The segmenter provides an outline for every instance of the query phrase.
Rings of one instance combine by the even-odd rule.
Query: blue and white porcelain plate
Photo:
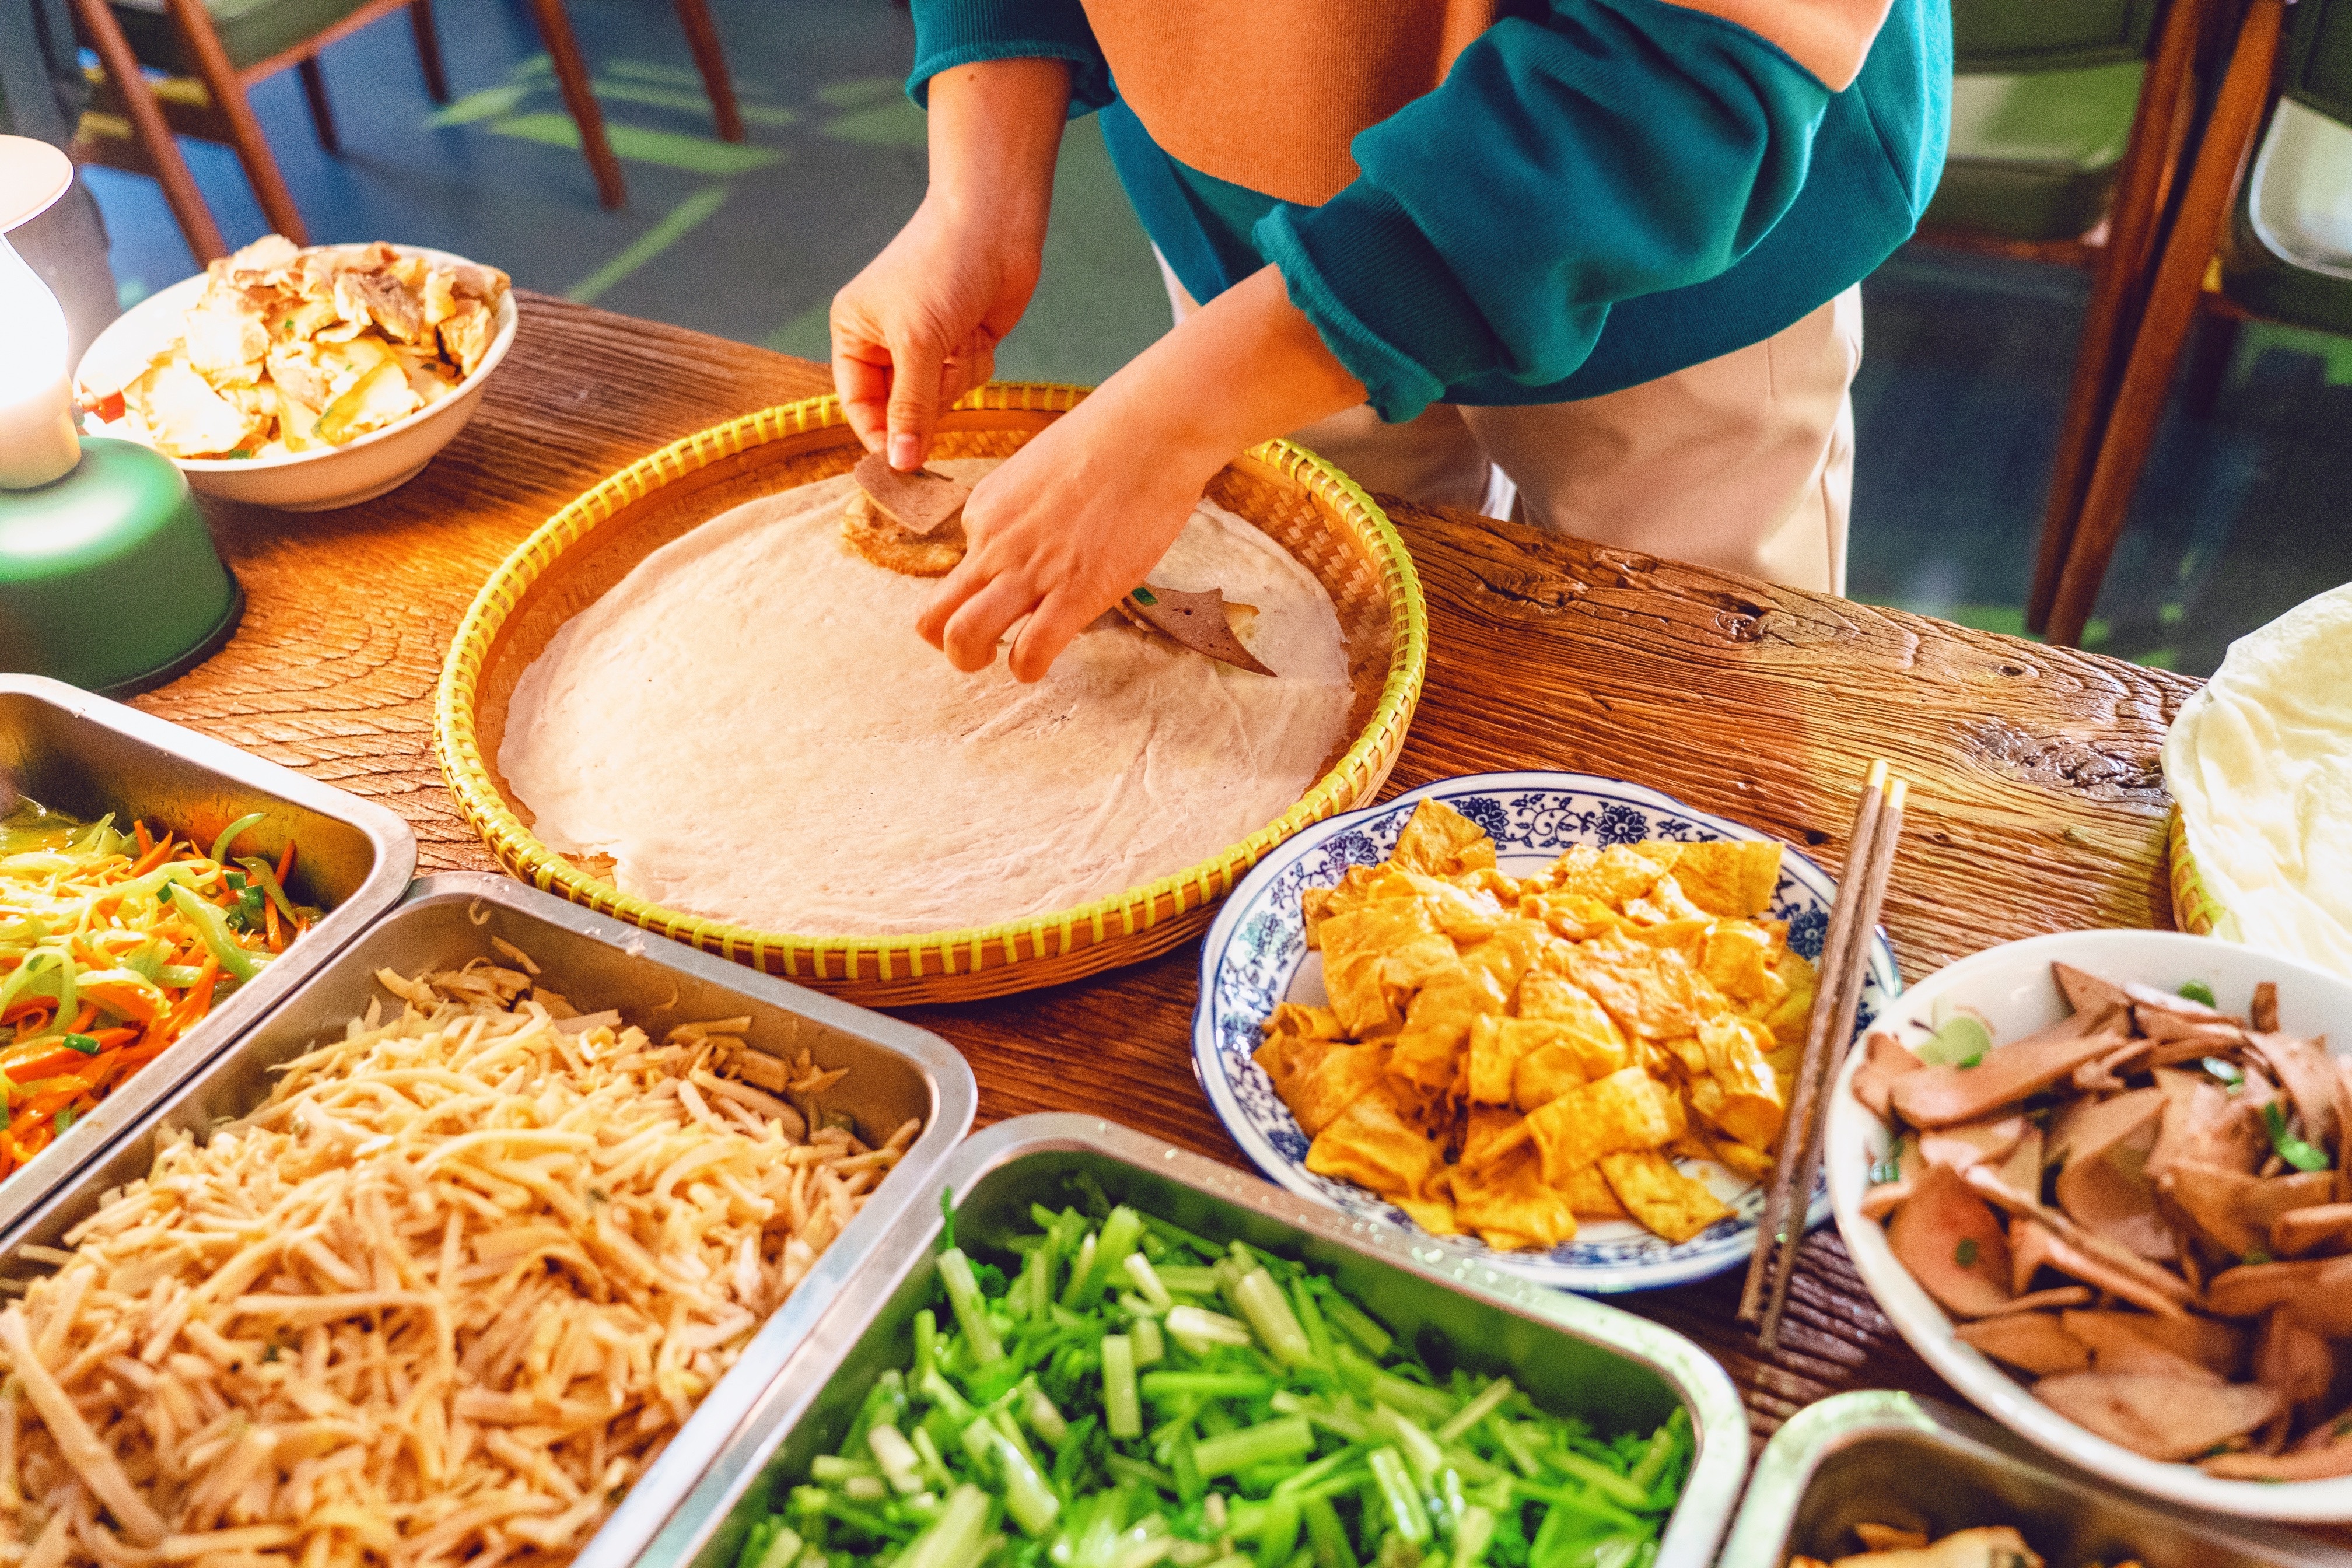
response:
[[[1571,846],[1769,838],[1757,830],[1695,810],[1653,789],[1591,774],[1533,772],[1467,775],[1409,790],[1390,801],[1328,820],[1296,836],[1262,860],[1226,901],[1205,941],[1193,1037],[1194,1066],[1204,1092],[1232,1137],[1269,1178],[1295,1193],[1359,1218],[1415,1229],[1404,1213],[1365,1188],[1310,1173],[1305,1165],[1309,1142],[1253,1057],[1277,1002],[1325,1003],[1320,954],[1306,948],[1300,901],[1304,889],[1337,885],[1349,867],[1383,861],[1418,802],[1436,798],[1482,826],[1495,842],[1501,870],[1522,877],[1537,873]],[[1496,1250],[1470,1235],[1431,1242],[1546,1285],[1596,1294],[1650,1289],[1697,1280],[1745,1261],[1752,1251],[1764,1187],[1708,1162],[1683,1162],[1736,1212],[1685,1243],[1671,1243],[1629,1220],[1587,1222],[1575,1238],[1545,1253]],[[1818,963],[1837,885],[1804,855],[1785,847],[1770,916],[1788,922],[1790,947]],[[1880,931],[1856,1018],[1857,1038],[1901,989],[1893,949]],[[1826,1179],[1815,1184],[1808,1226],[1829,1216]]]

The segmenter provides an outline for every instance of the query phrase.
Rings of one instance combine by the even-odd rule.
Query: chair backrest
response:
[[[2289,14],[2288,32],[2283,45],[2280,79],[2284,96],[2342,124],[2352,125],[2352,0],[2300,0]]]
[[[2150,47],[2159,0],[1951,0],[1956,73],[1967,75],[2036,73],[2144,58]]]

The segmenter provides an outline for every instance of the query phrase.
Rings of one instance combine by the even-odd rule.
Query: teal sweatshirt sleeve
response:
[[[928,110],[928,81],[940,71],[981,60],[1042,58],[1066,60],[1072,67],[1072,118],[1106,107],[1115,95],[1108,68],[1078,0],[910,0],[916,32],[915,61],[906,89],[916,103]]]
[[[1813,138],[1832,98],[1827,87],[1775,46],[1738,26],[1659,0],[1553,0],[1542,19],[1504,19],[1461,54],[1442,85],[1353,140],[1360,177],[1318,208],[1279,204],[1257,223],[1252,239],[1384,419],[1410,419],[1453,384],[1497,376],[1534,387],[1567,379],[1590,354],[1614,302],[1704,281],[1727,270],[1771,229],[1804,185]]]

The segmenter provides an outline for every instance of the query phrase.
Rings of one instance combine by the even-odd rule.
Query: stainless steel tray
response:
[[[1746,1412],[1726,1372],[1695,1345],[1672,1331],[1587,1298],[1543,1289],[1381,1226],[1354,1222],[1238,1171],[1095,1117],[1039,1113],[995,1124],[962,1145],[935,1178],[956,1195],[959,1240],[984,1240],[1025,1226],[1031,1201],[1064,1202],[1063,1178],[1087,1173],[1114,1197],[1218,1240],[1235,1238],[1325,1268],[1403,1340],[1483,1370],[1506,1373],[1550,1410],[1594,1415],[1609,1426],[1650,1426],[1680,1404],[1689,1411],[1697,1445],[1690,1482],[1664,1534],[1656,1568],[1697,1568],[1710,1560],[1728,1519],[1748,1457]],[[728,1568],[778,1483],[805,1475],[809,1460],[840,1438],[874,1376],[903,1361],[913,1314],[930,1301],[940,1215],[930,1200],[914,1207],[766,1392],[640,1561],[649,1564]],[[575,1568],[619,1568],[592,1547]]]
[[[45,678],[0,672],[0,813],[25,797],[82,818],[142,816],[201,839],[254,811],[268,816],[240,842],[275,859],[290,837],[300,847],[289,893],[328,910],[324,919],[251,982],[238,988],[183,1039],[132,1075],[89,1115],[0,1185],[0,1234],[15,1224],[225,1048],[399,900],[415,869],[417,844],[405,822],[384,808],[135,710]]]
[[[1782,1568],[1794,1553],[1831,1560],[1860,1550],[1851,1528],[1858,1521],[1878,1521],[1940,1535],[1978,1526],[2013,1524],[2053,1568],[2137,1561],[2147,1568],[2348,1568],[2352,1554],[2273,1527],[2196,1514],[2137,1497],[2037,1453],[2029,1457],[2003,1429],[1975,1413],[1894,1391],[1864,1391],[1832,1396],[1799,1411],[1773,1437],[1759,1458],[1719,1568]]]
[[[336,956],[206,1071],[184,1084],[0,1241],[0,1273],[20,1278],[40,1267],[20,1258],[26,1244],[60,1245],[65,1233],[97,1208],[105,1191],[149,1172],[158,1134],[187,1131],[203,1137],[218,1120],[244,1115],[268,1094],[271,1067],[297,1057],[321,1037],[336,1037],[381,994],[373,977],[380,967],[408,975],[482,957],[506,963],[491,943],[500,937],[531,955],[547,984],[584,1012],[614,1008],[656,1037],[679,1022],[750,1015],[749,1043],[779,1055],[810,1051],[820,1067],[850,1068],[825,1103],[854,1117],[861,1136],[881,1140],[913,1115],[927,1123],[907,1155],[753,1340],[585,1549],[579,1562],[632,1562],[869,1253],[885,1241],[909,1201],[936,1194],[939,1167],[971,1127],[978,1086],[961,1057],[937,1035],[699,952],[498,876],[447,873],[415,882],[397,909]]]

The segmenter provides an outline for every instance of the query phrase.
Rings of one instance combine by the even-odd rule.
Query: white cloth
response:
[[[2166,781],[2181,812],[2191,856],[2209,891],[2229,913],[2219,934],[2301,958],[2352,977],[2352,584],[2318,595],[2234,642],[2212,679],[2185,703],[2168,731],[2162,756]]]

